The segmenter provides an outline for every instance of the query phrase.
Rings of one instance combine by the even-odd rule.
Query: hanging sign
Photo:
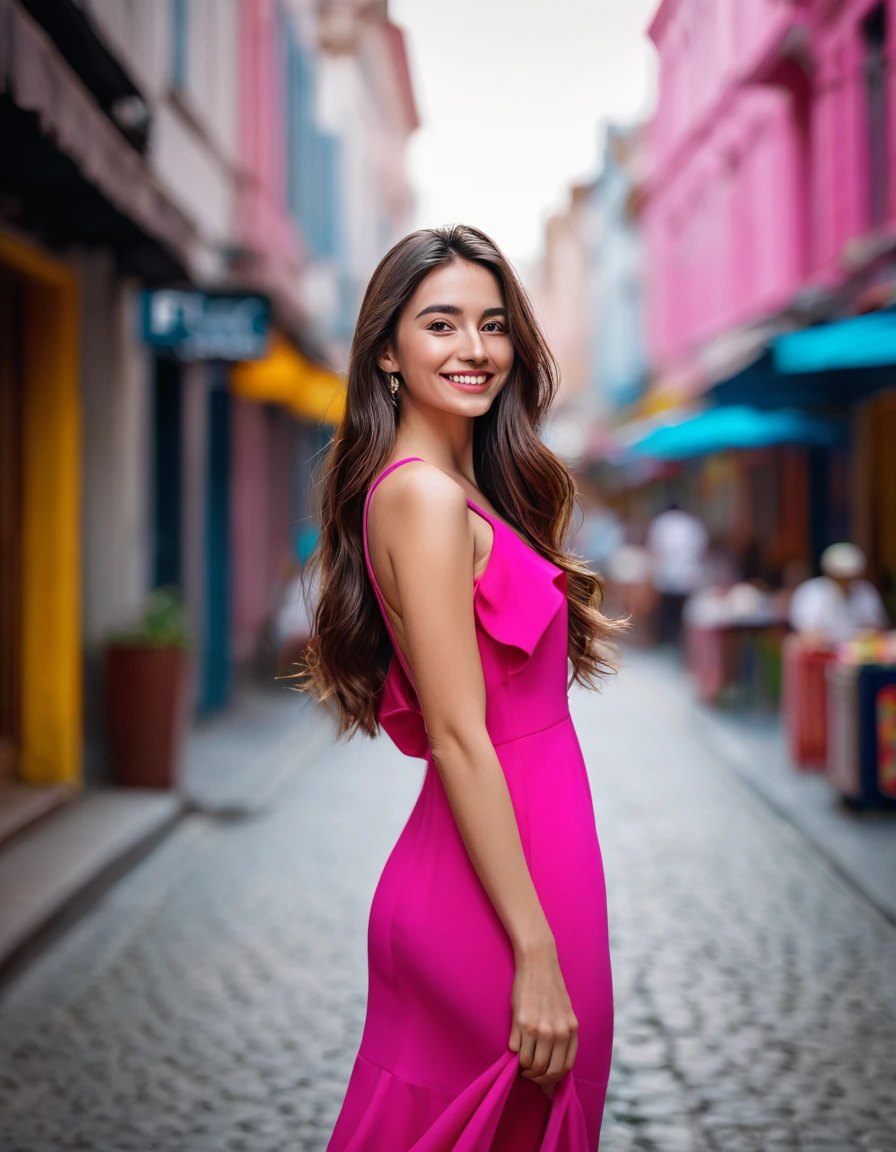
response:
[[[270,316],[270,303],[264,296],[229,293],[213,293],[162,289],[142,292],[140,304],[141,333],[143,341],[150,346],[169,349],[183,360],[211,360],[244,361],[262,359],[267,353]]]

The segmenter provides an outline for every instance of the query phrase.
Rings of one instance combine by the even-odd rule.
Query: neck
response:
[[[459,474],[475,484],[473,461],[473,418],[452,413],[448,413],[429,407],[415,406],[412,400],[405,396],[395,442],[395,453],[400,456],[418,456],[447,472]]]

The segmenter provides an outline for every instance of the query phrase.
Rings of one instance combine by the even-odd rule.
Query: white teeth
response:
[[[473,385],[485,383],[487,379],[487,375],[476,376],[460,375],[455,375],[449,374],[448,378],[453,382],[464,384]]]

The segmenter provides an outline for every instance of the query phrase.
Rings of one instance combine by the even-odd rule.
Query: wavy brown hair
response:
[[[515,357],[509,376],[488,412],[474,419],[473,452],[476,481],[501,516],[541,555],[566,571],[569,612],[569,650],[574,680],[593,688],[613,668],[614,640],[624,624],[602,616],[603,582],[585,563],[562,550],[575,505],[575,485],[568,469],[544,444],[538,434],[559,383],[558,368],[515,271],[492,239],[472,226],[419,229],[398,242],[379,263],[364,295],[350,353],[345,411],[325,459],[322,481],[320,539],[308,563],[319,578],[317,602],[312,609],[312,636],[299,664],[300,687],[335,710],[339,736],[360,730],[373,737],[378,731],[378,702],[392,655],[392,646],[366,569],[361,522],[366,494],[391,455],[402,408],[391,401],[387,375],[376,363],[395,333],[399,318],[422,280],[432,271],[457,259],[481,265],[493,273],[502,290]]]

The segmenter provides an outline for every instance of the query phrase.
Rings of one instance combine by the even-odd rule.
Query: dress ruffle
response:
[[[517,546],[512,550],[499,545],[497,535],[499,531],[508,532],[521,544],[514,531],[500,521],[492,520],[496,536],[487,566],[476,585],[475,601],[477,617],[484,630],[494,639],[512,651],[508,664],[508,675],[518,675],[527,664],[542,637],[558,612],[567,607],[565,570],[555,565],[526,545]]]
[[[397,657],[393,657],[388,675],[381,694],[378,717],[380,725],[401,752],[408,756],[416,758],[426,758],[429,750],[429,739],[416,693]]]
[[[519,1071],[517,1054],[507,1052],[447,1105],[443,1096],[435,1090],[409,1083],[374,1065],[362,1061],[354,1074],[366,1083],[354,1085],[353,1105],[362,1109],[355,1118],[347,1113],[340,1117],[345,1143],[338,1126],[330,1149],[338,1148],[340,1152],[395,1152],[396,1148],[407,1147],[409,1152],[486,1152],[490,1150]],[[557,1084],[539,1152],[589,1152],[590,1145],[586,1122],[572,1073]],[[396,1118],[402,1117],[403,1132],[395,1131]],[[412,1143],[407,1143],[410,1130],[420,1133]]]

